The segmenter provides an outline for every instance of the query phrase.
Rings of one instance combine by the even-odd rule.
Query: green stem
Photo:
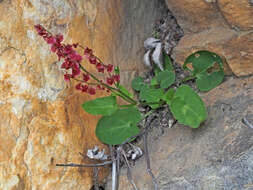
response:
[[[157,110],[152,110],[150,111],[143,116],[140,121],[142,121],[143,120],[151,114],[155,112]]]
[[[129,104],[127,105],[119,105],[120,108],[126,108],[131,107],[137,105],[135,104]]]
[[[106,84],[101,82],[98,78],[87,70],[80,64],[79,65],[82,70],[88,74],[96,81],[100,84],[107,88],[107,89],[114,90],[118,90],[116,88],[110,87],[110,86]]]
[[[149,103],[145,102],[140,102],[138,106],[144,106],[152,104],[162,104],[167,103],[165,101],[161,100],[162,101],[154,102],[147,102]]]
[[[112,91],[114,90],[119,92],[119,93],[123,95],[119,95],[118,93],[118,97],[119,96],[128,102],[135,104],[137,104],[137,102],[126,94],[119,89],[118,88],[114,88],[109,86],[104,83],[100,82],[97,78],[83,67],[81,66],[83,65],[79,64],[81,69],[87,73],[95,80],[108,89]],[[103,64],[102,60],[96,56],[95,55],[96,59],[97,59]],[[81,47],[82,49],[86,49],[81,45],[79,43],[79,47]],[[110,76],[110,73],[109,74]]]
[[[180,82],[183,83],[196,78],[196,76],[194,74],[193,76],[189,76],[182,79]]]
[[[116,90],[119,92],[129,99],[133,104],[137,104],[137,100],[136,102],[133,98],[130,97],[122,91],[119,89]]]
[[[105,87],[113,92],[117,95],[119,96],[126,101],[132,104],[135,104],[136,106],[137,102],[136,101],[124,93],[120,90],[116,88],[114,88],[102,82],[94,75],[87,70],[80,64],[79,64],[81,69],[88,74],[96,81],[101,85]],[[115,93],[115,91],[117,92],[119,93]]]

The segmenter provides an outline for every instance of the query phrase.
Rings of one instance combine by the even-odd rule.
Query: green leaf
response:
[[[165,53],[163,53],[163,64],[164,70],[173,71],[173,67],[172,62],[169,56]],[[160,68],[158,66],[154,65],[154,71],[156,76],[161,72],[162,72]]]
[[[152,78],[150,84],[151,86],[155,86],[159,84],[157,78],[153,77],[155,78]]]
[[[217,86],[222,82],[224,78],[224,74],[223,70],[219,70],[221,71],[211,73],[211,74],[202,73],[197,75],[197,79],[196,82],[197,86],[200,90],[201,91],[209,91]]]
[[[161,72],[160,68],[158,66],[154,65],[154,72],[156,76]]]
[[[115,112],[118,108],[116,101],[116,97],[114,96],[108,96],[106,97],[99,98],[89,101],[88,101],[82,104],[82,108],[87,112],[90,114],[95,115],[110,115]]]
[[[174,95],[170,105],[170,108],[175,118],[181,123],[185,125],[187,125],[193,128],[197,128],[207,117],[207,112],[204,104],[200,97],[188,86],[186,85],[181,85],[177,90]]]
[[[184,69],[190,71],[191,75],[192,76],[196,76],[197,80],[196,79],[197,87],[202,91],[208,91],[214,88],[220,84],[223,81],[224,75],[223,61],[221,57],[215,53],[203,50],[202,51],[198,51],[194,53],[187,57],[183,66]],[[190,64],[192,68],[188,68]]]
[[[116,112],[109,116],[103,116],[99,121],[96,128],[96,134],[100,141],[107,144],[112,145],[117,145],[122,143],[129,138],[133,136],[139,134],[140,130],[137,126],[138,123],[141,119],[141,115],[137,108],[136,107],[134,108],[120,109],[116,111]]]
[[[132,88],[137,91],[140,91],[141,87],[144,85],[143,78],[139,77],[135,77],[132,81]]]
[[[124,86],[120,85],[119,84],[119,88],[123,93],[132,98],[135,96],[129,92]]]
[[[164,102],[165,100],[167,104],[170,105],[174,95],[175,91],[173,88],[171,88],[164,94],[163,98]]]
[[[167,88],[172,85],[175,81],[175,73],[173,71],[165,70],[163,71],[162,71],[159,73],[158,74],[156,78],[157,78],[157,79],[160,83],[161,88]]]
[[[157,102],[161,99],[162,99],[164,92],[162,89],[145,88],[144,88],[142,88],[140,92],[140,96],[139,94],[141,100],[143,101],[150,102]]]
[[[150,89],[148,88],[154,89],[154,87],[147,84],[143,84],[143,87],[142,85],[140,91],[141,91],[145,89]]]
[[[174,71],[173,70],[172,62],[169,56],[165,53],[163,53],[164,63],[164,70]]]

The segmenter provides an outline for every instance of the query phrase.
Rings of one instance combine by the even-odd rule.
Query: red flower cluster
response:
[[[106,71],[109,73],[109,77],[106,78],[106,82],[108,85],[112,85],[115,83],[119,83],[120,79],[119,74],[111,74],[114,70],[114,66],[111,64],[105,65],[99,58],[94,55],[92,50],[87,47],[85,48],[78,44],[79,43],[73,44],[66,44],[62,43],[63,39],[63,35],[61,34],[53,35],[49,32],[42,26],[39,24],[34,26],[38,34],[38,35],[42,36],[45,41],[51,46],[51,51],[57,54],[59,60],[64,59],[64,61],[61,66],[61,68],[66,70],[66,73],[64,75],[64,80],[68,82],[71,78],[76,80],[80,81],[80,79],[75,79],[75,78],[79,76],[81,72],[81,65],[80,64],[83,58],[74,48],[80,47],[84,49],[84,55],[91,64],[95,65],[98,72],[103,73]],[[100,83],[88,83],[90,76],[87,71],[83,68],[82,69],[86,72],[82,74],[82,82],[76,85],[76,89],[86,93],[93,95],[96,93],[96,89],[101,90],[105,90],[104,84],[101,80]],[[95,84],[96,88],[93,87]]]
[[[89,49],[87,46],[84,50],[84,55],[91,64],[95,65],[98,72],[104,73],[105,69],[108,73],[111,73],[113,71],[114,67],[112,64],[110,64],[106,65],[99,60],[93,53],[92,49]]]
[[[106,80],[106,81],[108,85],[112,85],[115,81],[117,84],[120,80],[120,75],[112,75],[111,77],[107,77]]]
[[[85,85],[87,84],[84,85],[80,83],[79,83],[76,85],[76,89],[81,91],[84,92],[91,94],[89,95],[94,95],[96,92],[96,88],[95,88],[91,86]]]
[[[71,69],[72,73],[71,74],[65,73],[64,78],[67,82],[68,80],[69,82],[70,78],[74,78],[80,74],[80,65],[79,65],[82,60],[82,56],[77,53],[73,48],[74,47],[75,48],[79,45],[77,44],[67,44],[67,45],[62,43],[63,39],[63,35],[62,34],[58,34],[54,36],[46,30],[43,26],[39,25],[35,25],[35,28],[38,34],[38,35],[42,36],[45,41],[49,44],[51,45],[51,51],[57,54],[57,55],[60,61],[61,58],[65,59],[61,66],[61,68],[63,68],[67,70]]]

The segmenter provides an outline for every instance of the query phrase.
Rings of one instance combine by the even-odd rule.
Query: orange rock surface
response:
[[[36,33],[33,26],[40,23],[53,33],[63,33],[66,43],[74,43],[79,42],[84,46],[88,46],[94,50],[96,55],[107,63],[121,66],[123,83],[128,84],[130,79],[137,72],[143,71],[142,60],[142,43],[152,30],[152,23],[162,15],[161,7],[158,2],[149,0],[145,3],[138,1],[129,2],[111,0],[107,1],[79,0],[74,1],[66,0],[11,0],[0,1],[0,136],[0,190],[28,190],[32,189],[45,190],[89,189],[92,184],[92,169],[88,168],[83,169],[73,168],[56,167],[55,163],[92,163],[87,159],[82,158],[78,152],[86,154],[87,150],[97,145],[101,148],[107,148],[96,139],[94,131],[99,117],[87,114],[81,109],[81,104],[86,101],[105,94],[99,93],[95,96],[88,96],[75,91],[72,83],[66,83],[63,79],[63,73],[59,69],[59,64],[57,57],[50,52],[50,47]],[[109,170],[101,170],[100,175],[100,181],[106,176]],[[90,72],[95,69],[84,60],[83,64]]]
[[[253,66],[252,62],[253,58],[252,47],[252,29],[253,23],[252,19],[253,9],[253,4],[246,0],[239,1],[235,0],[196,0],[192,1],[182,0],[181,1],[167,0],[168,8],[174,13],[185,33],[185,36],[180,40],[179,44],[175,49],[173,56],[178,63],[182,64],[188,55],[197,50],[207,50],[212,51],[222,56],[226,59],[225,72],[229,75],[233,73],[238,76],[245,76],[253,74]]]
[[[241,30],[246,30],[253,29],[253,20],[251,19],[253,16],[253,2],[252,2],[249,0],[239,0],[241,1],[235,0],[220,0],[216,3],[218,3],[219,8],[229,24],[231,25],[231,27],[237,28]]]

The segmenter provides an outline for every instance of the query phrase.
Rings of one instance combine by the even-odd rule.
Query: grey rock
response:
[[[179,124],[175,125],[171,128],[165,128],[161,126],[153,126],[148,138],[151,163],[152,170],[159,184],[159,189],[164,190],[253,190],[253,130],[242,123],[242,118],[246,116],[250,122],[253,111],[253,77],[241,79],[230,78],[220,86],[207,93],[201,95],[208,107],[208,112],[209,116],[199,129],[193,129]],[[145,172],[146,168],[144,158],[140,158],[132,168],[133,177],[139,189],[144,190],[148,190],[153,189],[151,179]],[[125,169],[122,169],[121,181],[119,190],[130,190],[131,186],[127,181]],[[154,121],[152,125],[158,123]],[[162,127],[163,133],[160,132]]]

